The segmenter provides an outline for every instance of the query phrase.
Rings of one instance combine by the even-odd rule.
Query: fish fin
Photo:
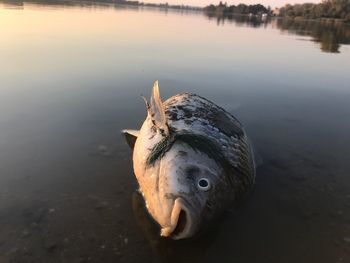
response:
[[[150,114],[150,107],[149,103],[146,98],[142,95],[141,97],[144,101],[145,102],[148,114]]]
[[[155,81],[153,88],[153,91],[150,100],[150,111],[151,117],[154,123],[158,128],[161,132],[162,134],[167,135],[169,134],[169,131],[166,119],[165,110],[162,100],[161,100],[159,88],[158,81]]]
[[[124,135],[127,143],[130,147],[132,149],[133,149],[137,138],[138,138],[140,132],[139,130],[135,130],[125,129],[121,131]]]

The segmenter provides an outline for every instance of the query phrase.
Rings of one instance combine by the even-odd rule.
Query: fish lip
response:
[[[190,211],[189,206],[183,198],[179,197],[174,201],[174,204],[171,215],[170,220],[170,226],[162,227],[161,232],[161,236],[166,237],[171,237],[171,238],[176,240],[178,239],[189,238],[191,234],[192,223],[192,215]],[[177,226],[181,210],[184,210],[186,213],[186,224],[184,229],[178,234],[174,235],[173,233],[175,230]]]

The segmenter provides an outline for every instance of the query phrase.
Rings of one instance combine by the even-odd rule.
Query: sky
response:
[[[264,5],[267,6],[275,7],[279,7],[283,6],[288,3],[292,4],[297,3],[306,3],[304,2],[313,3],[317,3],[322,1],[320,0],[223,0],[223,2],[227,2],[227,4],[237,4],[241,3],[248,4],[255,4],[259,3]],[[167,2],[170,4],[180,4],[196,6],[205,6],[211,4],[216,4],[220,2],[220,0],[142,0],[139,1],[146,2],[159,3],[163,3]]]

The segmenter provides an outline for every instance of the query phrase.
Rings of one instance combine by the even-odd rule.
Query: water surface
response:
[[[199,13],[107,5],[34,5],[20,2],[17,6],[2,4],[0,10],[0,262],[260,262],[350,262],[350,102],[350,27],[342,24],[278,20],[264,22],[246,18],[215,18]],[[232,113],[242,121],[263,162],[259,168],[255,190],[243,205],[228,212],[213,231],[194,241],[173,242],[159,238],[159,230],[149,219],[135,190],[138,186],[133,175],[130,150],[120,134],[122,128],[139,128],[146,115],[146,109],[140,95],[149,96],[154,79],[159,79],[163,98],[185,91],[193,92],[212,100]]]

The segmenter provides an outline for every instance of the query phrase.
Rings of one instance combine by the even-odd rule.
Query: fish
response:
[[[198,95],[190,93],[180,93],[162,102],[158,81],[155,81],[150,99],[143,98],[146,104],[147,116],[139,130],[122,129],[128,144],[133,150],[133,169],[148,212],[160,227],[160,235],[176,240],[192,238],[204,231],[219,218],[228,209],[245,198],[254,186],[256,171],[253,150],[247,135],[240,121],[230,113],[214,103]]]

